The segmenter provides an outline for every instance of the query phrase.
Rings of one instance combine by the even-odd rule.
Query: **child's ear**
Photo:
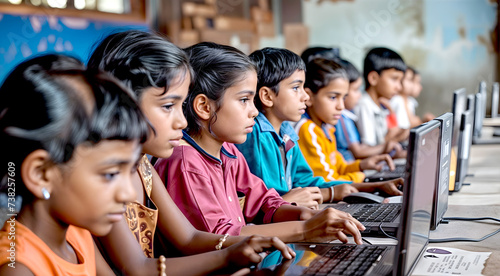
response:
[[[376,86],[380,77],[380,76],[376,71],[372,71],[368,73],[367,79],[371,87],[372,86]]]
[[[208,98],[205,94],[198,94],[193,101],[193,107],[196,114],[203,120],[209,120],[211,115],[211,106],[210,102]]]
[[[274,104],[273,99],[274,101],[275,93],[268,87],[264,86],[259,89],[259,95],[258,95],[262,103],[263,107],[267,107],[269,108],[273,106]]]
[[[29,154],[22,163],[21,168],[21,176],[24,184],[29,191],[36,197],[40,199],[47,199],[47,192],[49,196],[55,187],[53,185],[56,178],[60,177],[60,172],[57,166],[53,165],[50,159],[50,155],[46,150],[38,149]]]
[[[315,94],[313,94],[311,89],[306,87],[307,88],[304,88],[305,91],[308,95],[309,96],[305,103],[306,103],[307,108],[308,107],[312,106],[312,99],[314,95]]]

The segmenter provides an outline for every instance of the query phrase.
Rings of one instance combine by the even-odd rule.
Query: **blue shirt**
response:
[[[256,123],[252,132],[248,134],[246,142],[240,145],[236,145],[245,157],[252,173],[263,179],[264,182],[268,188],[274,188],[281,196],[296,187],[305,187],[316,186],[320,188],[326,188],[335,185],[353,182],[349,181],[335,181],[327,182],[321,177],[314,177],[313,173],[302,154],[296,143],[299,138],[292,127],[288,122],[284,122],[281,126],[279,136],[276,132],[266,117],[261,112],[255,119]],[[282,158],[282,151],[284,151],[286,159]]]
[[[344,158],[347,162],[351,162],[356,160],[352,153],[348,148],[353,143],[360,143],[360,136],[357,128],[355,123],[356,117],[353,113],[348,110],[343,110],[342,114],[340,119],[335,126],[335,135],[337,143],[337,150],[342,154]]]

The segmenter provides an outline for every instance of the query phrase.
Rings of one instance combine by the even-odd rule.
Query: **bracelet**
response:
[[[333,186],[328,187],[330,188],[331,195],[330,198],[329,202],[333,202],[334,198],[334,190]]]
[[[224,243],[229,235],[230,234],[225,234],[224,236],[219,239],[219,243],[215,246],[216,250],[221,250],[222,248],[223,243]]]
[[[159,268],[159,276],[167,276],[166,271],[166,263],[165,265],[166,258],[162,255],[158,258]]]

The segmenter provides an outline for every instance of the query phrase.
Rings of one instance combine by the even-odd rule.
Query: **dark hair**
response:
[[[330,59],[340,58],[340,53],[339,48],[316,47],[310,47],[303,51],[301,55],[301,59],[303,60],[305,64],[309,63],[312,59],[319,57]]]
[[[289,77],[296,71],[299,70],[306,71],[305,64],[298,55],[287,49],[275,48],[268,48],[270,47],[252,52],[249,56],[256,64],[258,72],[258,78],[257,93],[263,86],[270,88],[278,96],[280,82]],[[262,103],[259,96],[255,96],[255,106],[260,112],[262,109]]]
[[[419,73],[414,67],[408,66],[407,65],[407,69],[413,72],[414,75],[419,75]]]
[[[322,88],[328,86],[330,82],[336,79],[341,78],[347,80],[349,79],[345,70],[341,65],[330,59],[320,58],[315,58],[307,64],[305,87],[308,88],[315,94]]]
[[[19,170],[24,159],[32,152],[41,148],[48,151],[52,164],[66,164],[72,158],[75,148],[81,144],[94,145],[103,140],[124,140],[128,141],[138,139],[143,142],[147,139],[148,129],[143,116],[131,93],[125,88],[106,74],[86,72],[83,64],[75,58],[62,55],[45,55],[28,60],[17,66],[8,76],[0,89],[0,132],[1,164],[5,165],[0,168],[0,191],[6,187],[8,173],[7,164],[11,161]],[[17,185],[17,193],[23,197],[23,204],[30,202],[34,198],[23,185]],[[90,103],[86,94],[91,94]],[[17,183],[22,183],[22,179],[16,179]]]
[[[193,102],[196,96],[200,94],[206,95],[209,99],[214,101],[216,105],[216,109],[209,121],[209,131],[211,126],[216,120],[216,113],[220,108],[222,104],[222,100],[226,90],[244,79],[244,74],[249,71],[256,71],[255,65],[249,58],[249,57],[234,47],[208,42],[201,42],[185,49],[188,56],[196,77],[190,88],[183,111],[188,123],[186,132],[193,136],[198,135],[201,131],[201,123],[193,107]]]
[[[349,83],[352,83],[359,79],[361,76],[361,74],[357,68],[350,62],[344,59],[339,58],[337,59],[333,59],[334,61],[342,66],[346,72],[349,80]]]
[[[107,37],[96,46],[89,60],[88,65],[89,70],[94,70],[99,69],[103,71],[108,72],[121,81],[134,92],[140,102],[142,93],[144,89],[152,87],[159,88],[165,87],[165,94],[177,76],[184,77],[189,72],[192,79],[193,77],[192,70],[189,64],[186,54],[178,47],[159,35],[137,30],[129,30],[123,32],[112,34]]]
[[[373,71],[377,72],[379,75],[385,70],[391,69],[395,69],[399,71],[405,72],[407,68],[402,58],[399,54],[394,51],[387,48],[380,47],[371,49],[367,54],[364,60],[363,76],[364,76],[366,90],[370,87],[370,83],[368,81],[368,74]]]

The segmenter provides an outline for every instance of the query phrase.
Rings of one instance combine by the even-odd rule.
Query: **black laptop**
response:
[[[453,114],[449,112],[433,119],[440,122],[441,126],[439,149],[440,156],[439,161],[439,169],[436,188],[434,192],[434,196],[431,220],[431,230],[435,230],[441,221],[444,214],[447,210],[448,206],[449,182],[450,171],[453,125]]]
[[[367,229],[361,233],[367,236],[385,236],[384,232],[391,235],[395,235],[400,224],[402,203],[393,203],[381,204],[375,203],[353,204],[340,204],[331,204],[327,206],[349,213],[363,224]],[[432,164],[440,159],[441,129],[441,123],[437,120],[433,120],[411,129],[409,133],[425,133],[426,137],[425,144],[421,145],[417,139],[421,138],[416,135],[410,136],[409,143],[409,148],[418,153],[420,162]],[[421,167],[412,165],[411,159],[413,155],[409,153],[407,157],[405,178],[411,178],[411,175],[420,174]],[[436,178],[431,181],[436,184],[439,176],[435,174]],[[433,187],[431,195],[435,195],[434,191],[437,187]]]
[[[414,174],[407,174],[405,180],[403,201],[401,213],[401,226],[397,233],[398,245],[390,245],[313,244],[303,243],[298,243],[290,245],[297,251],[297,256],[294,260],[283,263],[280,252],[276,251],[266,257],[258,267],[258,271],[267,272],[273,271],[280,275],[356,275],[360,276],[371,275],[391,275],[395,276],[410,275],[420,257],[427,247],[430,229],[433,195],[430,191],[434,190],[439,166],[437,150],[431,140],[438,139],[440,130],[438,122],[430,122],[423,126],[410,130],[409,157],[408,167],[415,167]],[[414,148],[418,145],[419,149]]]

